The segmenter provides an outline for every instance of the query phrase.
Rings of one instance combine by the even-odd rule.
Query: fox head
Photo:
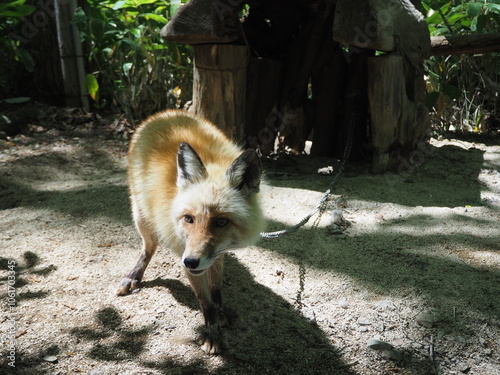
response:
[[[227,167],[221,167],[222,162],[216,161],[205,165],[194,149],[188,143],[181,143],[177,155],[177,193],[172,204],[172,211],[176,234],[182,248],[182,265],[193,275],[202,275],[223,252],[248,245],[256,241],[262,228],[263,219],[257,199],[257,194],[259,190],[262,174],[261,162],[256,152],[252,150],[245,151]]]

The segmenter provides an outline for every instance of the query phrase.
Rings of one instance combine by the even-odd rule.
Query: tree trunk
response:
[[[245,104],[246,80],[248,60],[248,51],[246,46],[211,44],[213,45],[198,45],[194,47],[195,60],[194,65],[193,90],[193,104],[190,110],[205,117],[216,125],[230,138],[238,142],[242,141],[244,132],[245,114]]]
[[[428,109],[418,101],[411,101],[408,97],[408,85],[405,79],[403,57],[397,54],[392,54],[368,58],[368,87],[369,105],[372,125],[371,130],[372,145],[375,149],[373,164],[373,172],[378,173],[397,168],[397,164],[406,151],[412,151],[424,137],[428,121]]]

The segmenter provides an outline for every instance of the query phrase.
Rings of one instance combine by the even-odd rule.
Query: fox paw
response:
[[[227,349],[227,344],[222,335],[220,334],[215,335],[211,334],[205,333],[203,337],[199,341],[200,346],[202,350],[208,354],[214,355],[219,354],[225,349]]]
[[[140,281],[136,279],[133,279],[125,277],[121,281],[118,288],[117,292],[117,296],[123,296],[138,290],[140,287]]]

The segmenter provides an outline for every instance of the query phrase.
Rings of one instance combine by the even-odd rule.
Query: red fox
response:
[[[147,267],[156,250],[159,241],[163,242],[181,258],[181,262],[202,309],[205,321],[206,331],[201,340],[201,348],[209,354],[218,354],[226,345],[220,328],[228,322],[230,316],[224,312],[221,294],[224,252],[250,245],[257,241],[264,222],[258,195],[262,173],[261,161],[254,150],[243,151],[225,137],[221,131],[205,119],[183,111],[171,110],[151,116],[136,131],[131,141],[128,157],[128,181],[133,215],[136,227],[142,238],[143,244],[141,255],[136,265],[120,283],[117,295],[124,295],[138,288]]]

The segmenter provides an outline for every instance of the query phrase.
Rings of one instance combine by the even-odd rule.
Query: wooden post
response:
[[[371,130],[372,144],[375,149],[373,164],[373,172],[381,173],[387,170],[396,168],[401,156],[404,152],[413,150],[420,141],[425,137],[428,122],[428,110],[421,102],[409,100],[407,92],[407,84],[405,80],[403,57],[398,53],[368,58],[368,87],[369,105],[372,125]]]
[[[210,44],[212,45],[198,45],[194,47],[195,58],[194,65],[193,90],[193,104],[189,110],[205,117],[219,127],[229,137],[237,142],[242,141],[245,121],[246,80],[248,60],[247,46]]]
[[[87,90],[85,86],[85,75],[80,37],[75,25],[71,23],[76,7],[76,0],[72,0],[64,2],[55,1],[54,4],[60,57],[65,99],[65,105],[72,107],[82,107],[89,111],[89,104]]]

